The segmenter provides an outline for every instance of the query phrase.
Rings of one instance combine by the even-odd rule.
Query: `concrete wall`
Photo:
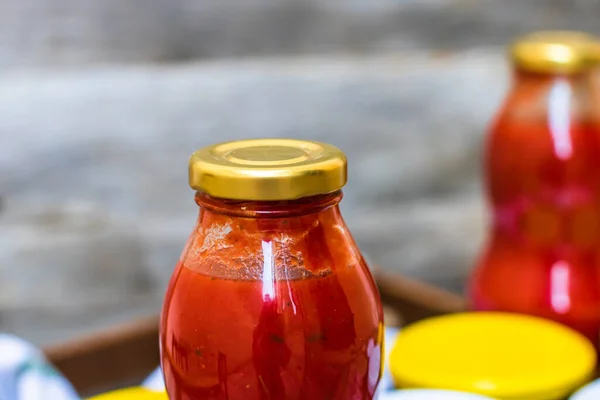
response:
[[[515,35],[533,29],[574,28],[600,32],[597,21],[600,10],[600,2],[595,0],[331,0],[20,0],[0,0],[0,67],[31,67],[66,66],[107,62],[175,62],[212,58],[266,55],[323,54],[346,52],[369,54],[408,49],[466,49],[479,46],[502,45]]]
[[[42,0],[0,0],[0,330],[12,331],[38,343],[52,342],[158,310],[165,285],[198,212],[186,183],[186,160],[193,149],[217,141],[250,137],[281,136],[321,140],[337,144],[347,152],[350,162],[350,180],[343,205],[344,215],[362,249],[378,264],[459,291],[485,236],[485,211],[478,177],[483,131],[508,83],[501,45],[518,32],[563,24],[597,29],[598,1],[418,1],[400,0],[340,1]]]

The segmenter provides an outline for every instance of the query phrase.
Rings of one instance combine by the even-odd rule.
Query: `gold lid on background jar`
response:
[[[289,139],[252,139],[247,140],[228,142],[205,147],[193,153],[189,161],[189,183],[191,188],[214,197],[238,200],[265,201],[288,200],[334,192],[342,188],[347,180],[347,162],[344,153],[335,146],[317,142]]]
[[[542,31],[529,34],[518,39],[511,45],[509,50],[512,61],[517,68],[532,72],[542,73],[573,74],[585,71],[595,67],[600,62],[600,45],[597,37],[582,32],[572,31]]]

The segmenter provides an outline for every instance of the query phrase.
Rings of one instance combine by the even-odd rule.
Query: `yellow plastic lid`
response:
[[[137,400],[135,399],[144,400],[168,400],[167,392],[159,392],[153,391],[140,387],[133,387],[130,388],[113,391],[100,395],[94,397],[88,400]]]
[[[471,312],[432,318],[419,322],[402,329],[392,349],[390,359],[390,370],[396,386],[403,388],[432,388],[465,391],[505,400],[558,400],[564,398],[591,379],[596,365],[596,353],[591,343],[583,336],[567,327],[551,321],[526,315],[495,312]]]

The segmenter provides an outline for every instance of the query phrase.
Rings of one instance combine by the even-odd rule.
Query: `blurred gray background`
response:
[[[332,142],[347,152],[350,162],[350,179],[342,210],[359,244],[375,264],[461,292],[464,279],[485,239],[486,220],[479,175],[483,129],[500,101],[509,81],[502,47],[516,35],[537,29],[564,28],[598,31],[600,1],[465,0],[0,0],[0,328],[44,345],[160,310],[164,288],[197,215],[192,192],[187,186],[187,158],[194,149],[218,141],[255,137],[294,137]]]

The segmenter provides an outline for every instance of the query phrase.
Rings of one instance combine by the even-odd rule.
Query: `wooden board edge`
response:
[[[152,316],[114,327],[66,343],[45,347],[44,351],[49,361],[55,365],[67,378],[81,394],[87,395],[102,390],[110,389],[112,385],[133,384],[138,383],[159,365],[159,357],[158,330],[159,320],[158,316]],[[126,376],[128,382],[123,381]]]
[[[412,279],[400,274],[386,271],[383,268],[373,267],[373,274],[378,287],[383,304],[394,308],[402,317],[402,322],[406,324],[410,323],[433,316],[464,311],[467,309],[467,303],[465,299],[458,295],[418,280]]]

